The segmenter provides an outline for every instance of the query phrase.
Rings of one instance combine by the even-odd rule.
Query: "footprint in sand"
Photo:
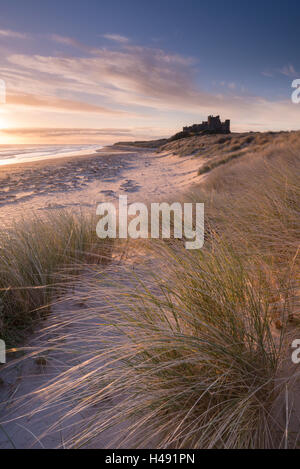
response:
[[[48,203],[46,207],[39,208],[38,210],[42,210],[49,209],[47,210],[60,209],[64,209],[65,207],[65,205],[50,203]]]
[[[100,191],[100,193],[107,196],[116,197],[116,195],[114,191],[112,190],[104,190]]]
[[[126,192],[137,192],[139,190],[140,186],[132,180],[126,180],[120,187],[120,189]]]

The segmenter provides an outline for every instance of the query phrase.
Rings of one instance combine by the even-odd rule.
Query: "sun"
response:
[[[5,117],[1,112],[0,115],[0,130],[5,129],[7,127],[7,123]]]
[[[6,110],[0,108],[0,131],[3,130],[10,129],[12,126],[13,128],[13,122],[11,116],[11,114],[5,109]]]

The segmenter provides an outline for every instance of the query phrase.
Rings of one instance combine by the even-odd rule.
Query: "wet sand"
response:
[[[97,202],[104,200],[115,201],[119,194],[127,194],[129,202],[133,201],[146,202],[170,200],[180,200],[181,192],[199,182],[197,173],[200,163],[199,158],[191,157],[179,157],[169,153],[157,153],[152,150],[121,148],[104,148],[97,154],[4,166],[0,168],[0,220],[2,224],[17,221],[19,216],[27,217],[33,212],[39,214],[46,210],[65,208],[77,210],[84,206],[95,211]],[[84,274],[80,279],[78,287],[59,299],[52,306],[52,312],[33,336],[28,338],[27,347],[49,348],[49,343],[63,340],[63,349],[57,352],[48,350],[46,366],[40,366],[32,356],[1,369],[0,397],[0,448],[10,448],[14,446],[18,448],[52,448],[64,445],[64,441],[78,428],[74,423],[80,427],[90,412],[99,411],[114,403],[103,403],[89,412],[84,412],[77,421],[69,420],[70,428],[60,428],[50,433],[48,428],[67,412],[63,404],[56,413],[46,407],[41,414],[34,412],[39,402],[32,398],[38,389],[48,384],[60,374],[81,360],[80,345],[83,326],[94,331],[95,326],[93,320],[85,319],[85,314],[89,309],[89,305],[80,300],[81,295],[86,296]],[[97,284],[98,309],[109,315],[108,305],[114,297],[118,302],[120,284],[125,291],[130,290],[133,270],[135,276],[139,268],[144,281],[147,277],[145,267],[150,263],[151,267],[150,271],[157,271],[162,268],[159,261],[147,252],[137,252],[136,249],[124,259],[123,252],[120,259],[117,254],[106,270],[107,279],[100,292]],[[112,447],[117,433],[126,435],[128,421],[108,431],[90,445],[94,448]],[[77,354],[67,353],[65,337],[70,337],[71,349],[74,345],[74,338],[78,337]],[[99,346],[106,341],[101,328],[99,328]],[[27,396],[23,401],[17,399]],[[66,325],[58,327],[57,323]]]
[[[0,219],[2,226],[12,223],[20,217],[29,216],[32,212],[39,213],[44,210],[89,208],[95,210],[98,203],[104,201],[115,201],[119,195],[128,195],[129,201],[141,201],[156,200],[174,195],[182,188],[187,187],[197,178],[197,171],[199,167],[199,158],[187,157],[183,158],[167,153],[157,153],[152,150],[123,147],[107,147],[93,154],[58,158],[1,166],[0,171]]]

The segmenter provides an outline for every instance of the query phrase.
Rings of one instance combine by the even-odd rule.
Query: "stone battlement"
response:
[[[206,131],[214,133],[218,133],[227,134],[231,132],[230,129],[230,120],[225,120],[225,122],[221,122],[220,117],[221,116],[208,116],[208,121],[203,121],[202,124],[195,124],[191,126],[187,127],[183,127],[183,132],[190,132],[197,133],[199,132]]]

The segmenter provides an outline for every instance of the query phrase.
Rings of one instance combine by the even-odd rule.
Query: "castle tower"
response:
[[[210,115],[207,122],[203,121],[202,120],[202,124],[193,124],[192,126],[184,127],[183,128],[183,132],[190,132],[195,134],[199,132],[208,131],[212,133],[230,133],[230,120],[226,120],[225,122],[221,122],[220,117],[221,116],[217,116],[215,117],[211,115]]]
[[[223,124],[223,132],[227,134],[230,133],[230,120],[225,120],[225,122]]]

